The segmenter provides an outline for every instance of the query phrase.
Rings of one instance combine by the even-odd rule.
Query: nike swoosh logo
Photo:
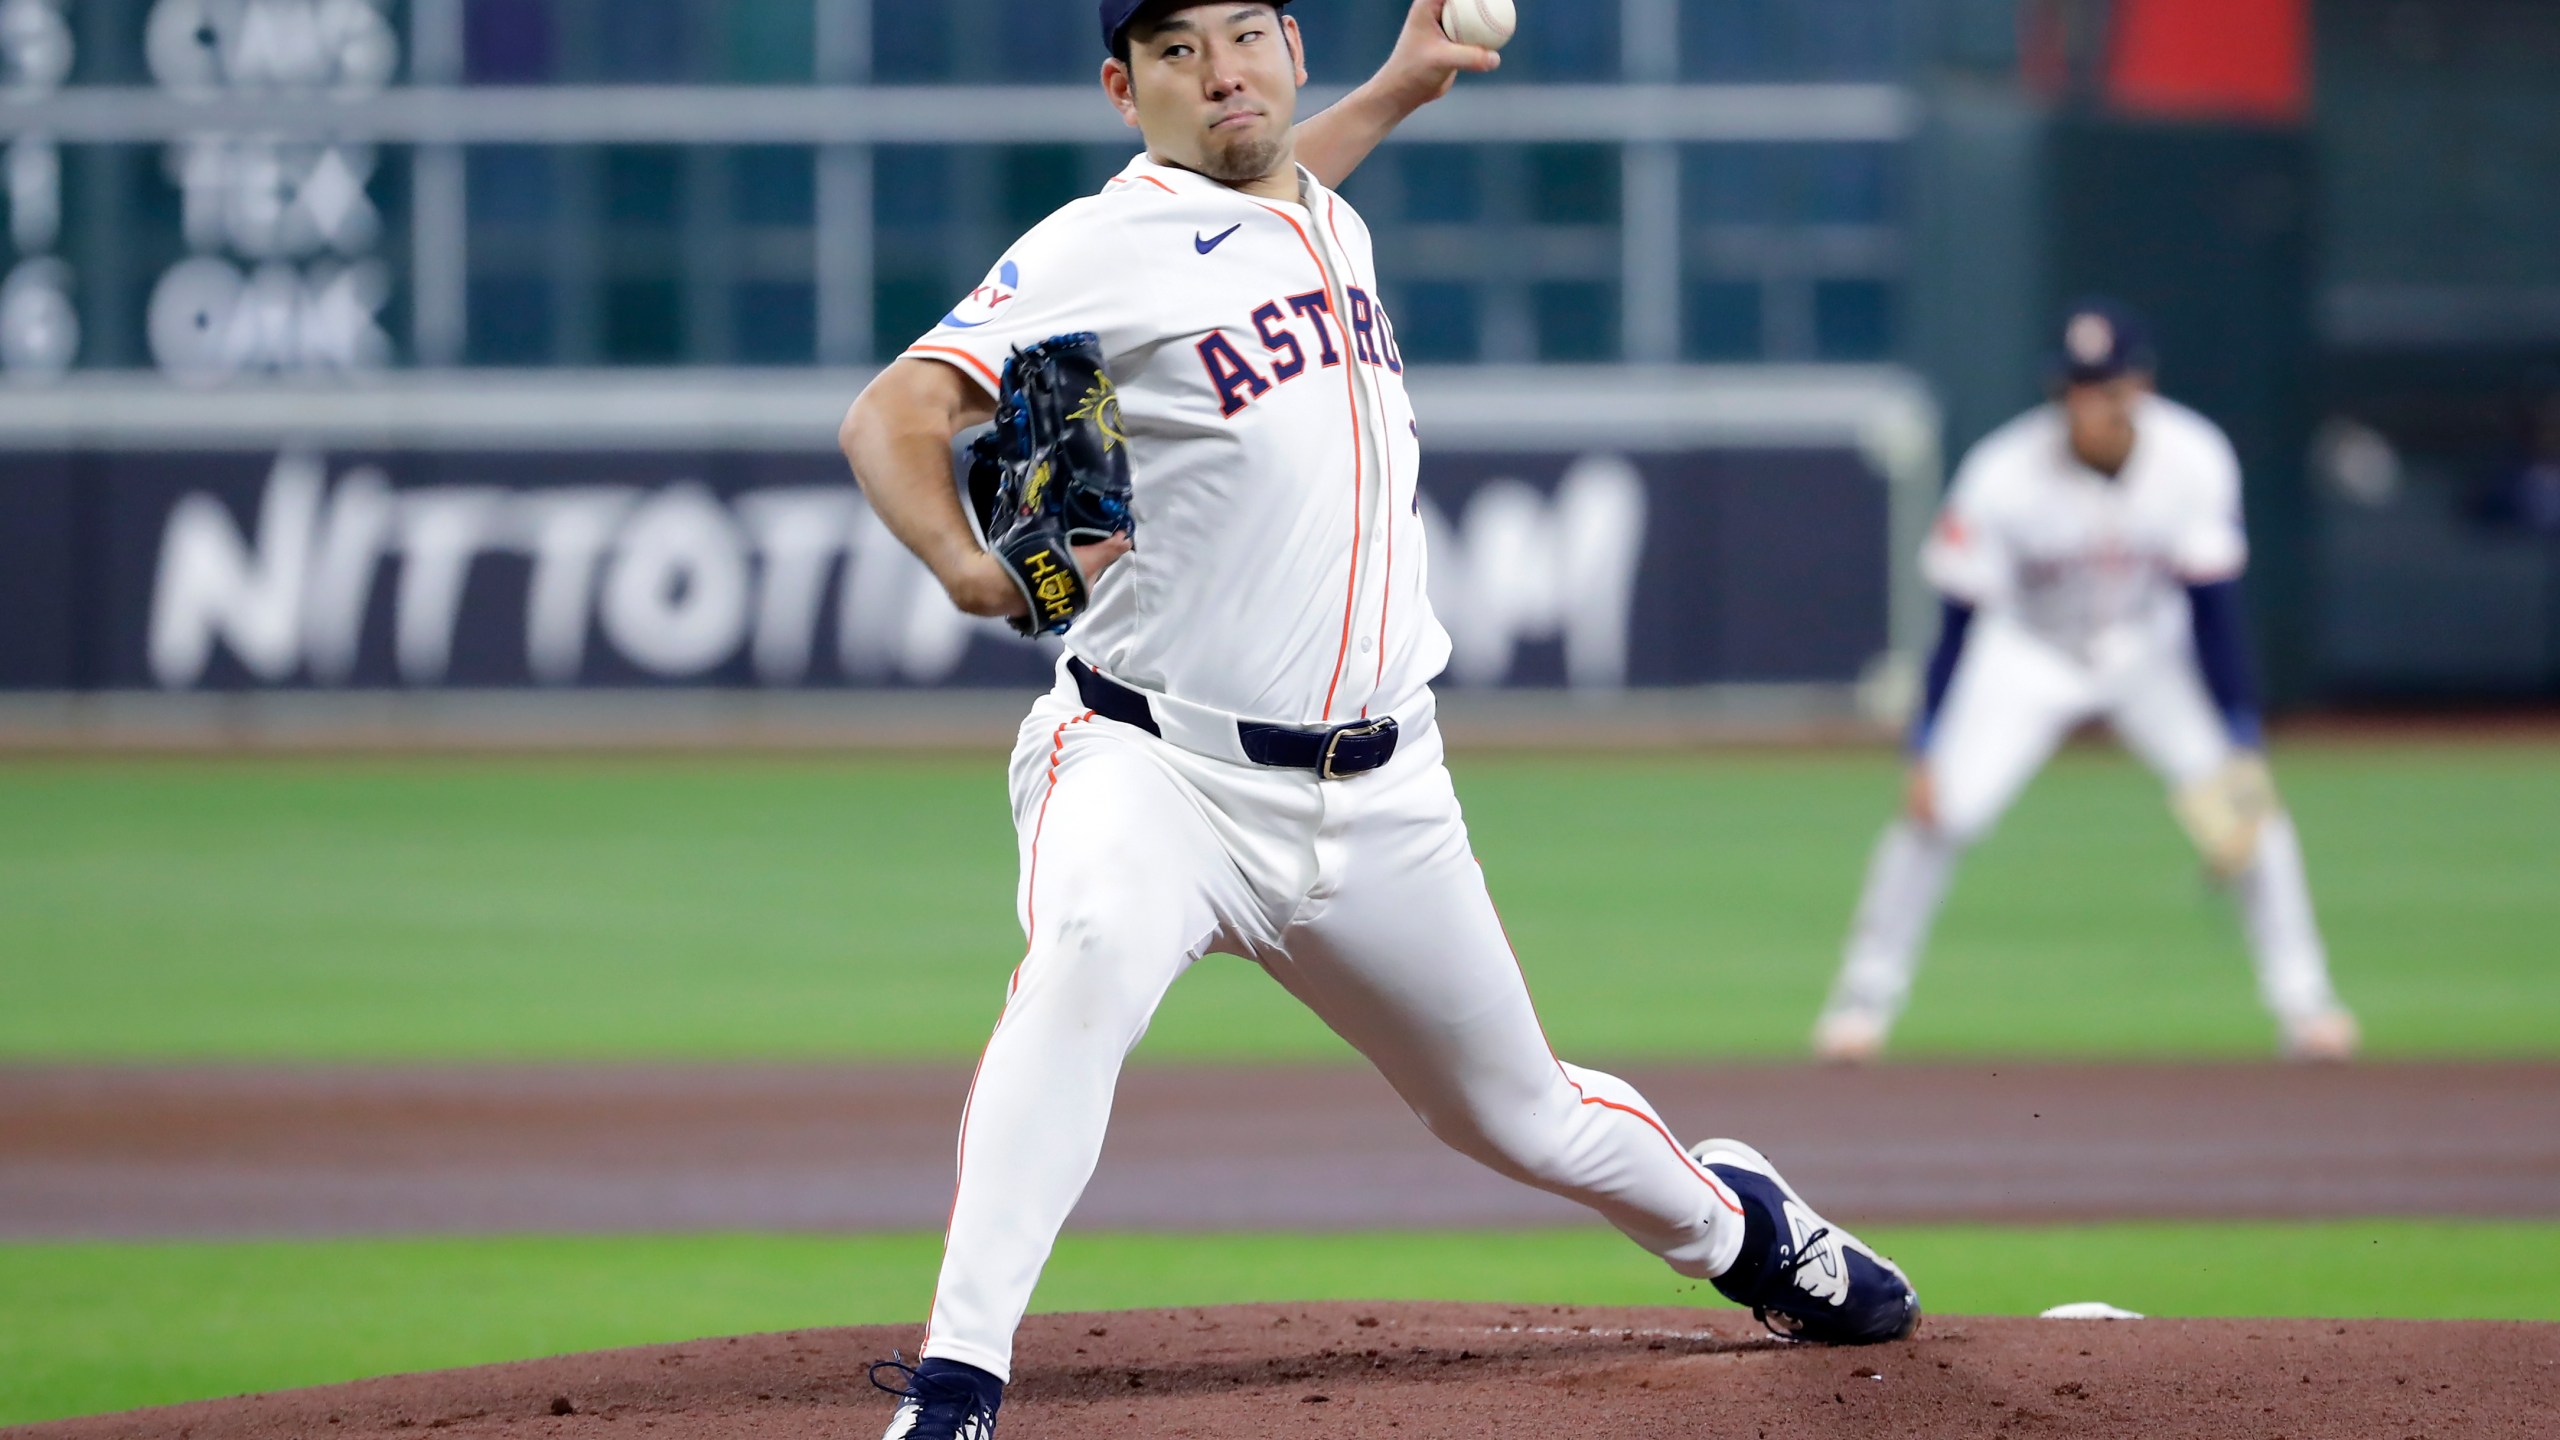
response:
[[[1224,241],[1241,229],[1241,222],[1213,238],[1201,238],[1195,231],[1195,248],[1200,255],[1208,255],[1221,245]]]

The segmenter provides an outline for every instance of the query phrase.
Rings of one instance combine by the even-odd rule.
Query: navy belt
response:
[[[1390,717],[1329,726],[1297,727],[1237,721],[1237,740],[1244,755],[1256,765],[1310,771],[1329,781],[1379,770],[1392,759],[1399,741],[1398,723]],[[1144,694],[1103,676],[1072,655],[1066,662],[1084,704],[1097,715],[1136,727],[1160,738],[1163,733]]]

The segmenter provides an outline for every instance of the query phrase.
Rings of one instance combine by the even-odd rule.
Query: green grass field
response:
[[[608,1347],[837,1324],[915,1323],[930,1292],[938,1243],[930,1236],[828,1239],[763,1237],[0,1247],[0,1425],[131,1406]],[[2065,1300],[2104,1299],[2155,1315],[2462,1316],[2560,1320],[2560,1227],[2379,1221],[2371,1224],[1889,1229],[1873,1237],[1911,1268],[1929,1305],[1945,1313],[2029,1314]],[[1290,1300],[1411,1298],[1617,1305],[1702,1305],[1728,1323],[1741,1315],[1611,1234],[1595,1228],[1496,1234],[1197,1237],[1069,1236],[1047,1274],[1035,1308],[1051,1311]]]
[[[993,762],[843,760],[0,763],[0,1061],[964,1058],[978,1049],[1017,954],[1011,835]],[[934,1260],[928,1236],[0,1246],[0,1422],[405,1370],[748,1330],[918,1318]],[[1589,1059],[1705,1060],[1794,1053],[1825,985],[1870,841],[1895,799],[1894,762],[1882,754],[1778,752],[1672,758],[1464,759],[1456,766],[1480,852],[1559,1049]],[[2120,758],[2074,753],[2057,764],[1961,878],[1903,1036],[1905,1054],[2230,1056],[2263,1053],[2268,1040],[2228,908],[2203,888],[2149,778]],[[2344,990],[2380,1054],[2455,1056],[2559,1054],[2560,749],[2303,746],[2280,755]],[[2560,1226],[2380,1223],[1887,1231],[1939,1311],[2021,1312],[2092,1297],[2166,1313],[2560,1317]],[[1048,1310],[1344,1296],[1650,1304],[1681,1298],[1654,1263],[1599,1229],[1520,1235],[1069,1239],[1040,1296]],[[1142,1060],[1350,1057],[1247,965],[1214,960],[1177,987]]]
[[[589,1057],[967,1057],[981,1044],[1017,954],[1011,833],[995,764],[895,759],[780,761],[47,763],[0,768],[0,1058],[575,1059]],[[1462,760],[1457,768],[1481,856],[1560,1050],[1597,1059],[1698,1059],[1793,1052],[1824,989],[1872,836],[1894,800],[1893,762],[1881,754],[1741,753],[1698,758]],[[2229,908],[2204,888],[2147,775],[2112,755],[2071,755],[2056,765],[1962,874],[1903,1036],[1907,1053],[2251,1054],[2268,1043]],[[2560,922],[2560,750],[2319,747],[2281,756],[2343,988],[2381,1054],[2553,1053],[2560,1044],[2560,969],[2547,962]],[[1141,1055],[1161,1060],[1349,1056],[1248,965],[1218,958],[1179,985]]]

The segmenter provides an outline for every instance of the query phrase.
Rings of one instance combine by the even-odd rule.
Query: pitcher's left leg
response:
[[[1317,842],[1318,882],[1275,955],[1260,957],[1271,974],[1378,1068],[1437,1138],[1502,1174],[1584,1203],[1685,1275],[1708,1278],[1729,1267],[1743,1237],[1734,1198],[1692,1160],[1647,1101],[1617,1078],[1564,1065],[1550,1050],[1464,835],[1445,773],[1427,757],[1400,757],[1388,770],[1326,786],[1329,819]]]
[[[1426,753],[1327,791],[1329,822],[1317,841],[1318,883],[1266,967],[1377,1067],[1436,1137],[1496,1171],[1587,1205],[1683,1275],[1712,1279],[1727,1296],[1784,1318],[1808,1318],[1808,1337],[1839,1341],[1898,1338],[1917,1320],[1916,1302],[1898,1273],[1801,1204],[1755,1153],[1732,1145],[1692,1156],[1643,1096],[1617,1077],[1562,1063],[1550,1049],[1475,860],[1435,743]]]

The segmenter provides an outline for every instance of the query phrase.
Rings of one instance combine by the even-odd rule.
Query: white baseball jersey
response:
[[[2184,585],[2235,578],[2246,565],[2239,466],[2229,441],[2211,421],[2167,399],[2147,395],[2135,408],[2136,443],[2120,476],[2106,477],[2080,462],[2070,447],[2065,418],[2056,404],[2032,410],[1987,437],[1965,458],[1923,556],[1924,572],[1939,590],[1978,608],[2003,614],[2030,633],[2084,662],[2182,642],[2187,615]]]
[[[1065,332],[1097,332],[1130,440],[1136,550],[1100,579],[1092,606],[1066,638],[1070,651],[1117,680],[1245,717],[1301,725],[1394,714],[1414,704],[1447,662],[1450,642],[1431,611],[1417,498],[1419,441],[1391,321],[1378,301],[1369,232],[1353,208],[1301,171],[1301,204],[1266,200],[1140,156],[1099,194],[1069,204],[1020,239],[981,286],[906,353],[954,364],[994,393],[1008,353]]]

